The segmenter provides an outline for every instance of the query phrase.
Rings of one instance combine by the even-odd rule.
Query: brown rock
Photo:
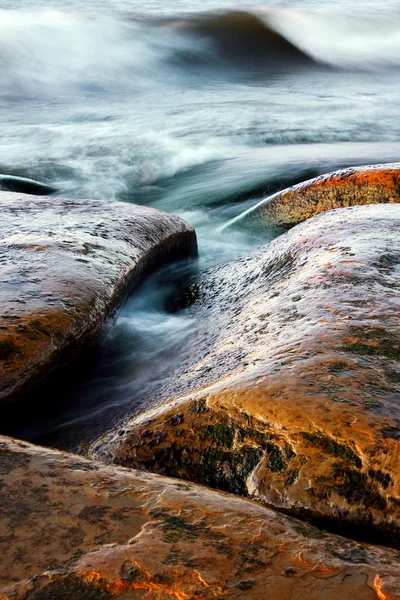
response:
[[[59,368],[70,363],[88,344],[94,341],[105,323],[135,286],[157,266],[175,258],[184,258],[194,253],[196,248],[196,238],[193,228],[177,217],[152,209],[122,203],[40,197],[0,192],[1,227],[0,262],[0,401],[13,400],[27,392]]]
[[[0,541],[0,600],[134,600],[143,598],[158,600],[183,600],[221,598],[264,600],[268,597],[284,600],[342,600],[347,597],[356,600],[398,600],[400,596],[400,558],[398,552],[343,539],[274,512],[252,502],[197,486],[149,474],[110,467],[75,456],[0,437],[1,534]]]
[[[235,219],[235,221],[256,221],[258,227],[264,222],[269,225],[284,226],[292,226],[321,213],[334,209],[360,205],[390,203],[400,203],[400,163],[350,168],[327,174],[307,181],[291,187],[263,200],[254,207]]]
[[[149,469],[155,472],[183,478],[239,494],[255,496],[265,503],[304,517],[332,519],[348,533],[350,524],[363,527],[363,535],[377,533],[392,545],[398,545],[400,529],[400,397],[399,393],[400,371],[399,291],[400,277],[400,205],[378,205],[330,211],[300,225],[251,256],[215,269],[192,288],[197,300],[191,310],[204,327],[192,344],[197,350],[196,358],[180,376],[172,374],[176,398],[126,423],[118,432],[111,432],[92,446],[92,454],[115,463]]]

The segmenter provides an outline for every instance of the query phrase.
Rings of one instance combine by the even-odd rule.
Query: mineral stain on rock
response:
[[[0,341],[0,361],[4,362],[8,362],[17,357],[21,356],[21,351],[18,345],[17,345],[11,340]]]
[[[233,222],[242,221],[257,221],[259,228],[263,221],[269,225],[284,227],[292,226],[319,214],[330,210],[360,205],[396,203],[400,202],[400,163],[395,163],[344,169],[311,179],[279,192],[259,203],[253,208],[236,218]]]
[[[362,467],[362,462],[359,456],[350,448],[347,445],[339,443],[333,439],[325,435],[321,432],[315,433],[305,432],[301,432],[301,436],[312,445],[325,451],[326,453],[335,457],[342,458],[352,464],[359,469]]]
[[[87,578],[78,576],[71,574],[52,581],[46,585],[41,589],[34,593],[35,600],[53,600],[57,599],[68,600],[110,600],[115,596],[109,589],[107,579],[99,577],[95,581],[91,581]]]

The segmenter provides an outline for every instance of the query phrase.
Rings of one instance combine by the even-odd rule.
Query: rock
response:
[[[185,363],[185,373],[171,375],[169,401],[123,424],[96,442],[90,449],[91,455],[126,466],[138,467],[204,484],[238,494],[255,496],[266,504],[305,518],[328,520],[326,526],[352,531],[351,526],[396,546],[400,535],[400,396],[399,392],[400,372],[399,290],[400,278],[400,205],[375,205],[327,212],[298,226],[250,256],[212,270],[192,287],[192,296],[196,299],[190,311],[203,326],[184,354],[194,353],[194,361]]]
[[[400,596],[400,557],[396,551],[347,540],[273,512],[253,502],[190,484],[141,472],[110,467],[69,454],[42,448],[0,436],[1,531],[0,544],[0,600],[133,600],[143,598],[158,600],[183,600],[215,598],[262,600],[268,597],[284,600],[342,600],[347,597],[356,600],[398,600]]]
[[[263,200],[255,206],[236,218],[231,223],[241,222],[246,223],[253,221],[258,228],[264,223],[268,226],[292,226],[321,213],[334,209],[359,205],[393,203],[400,203],[400,163],[350,168],[323,175],[291,187]]]
[[[58,190],[54,187],[28,178],[8,175],[0,175],[0,190],[3,191],[17,192],[36,195],[48,195],[56,192]]]
[[[68,365],[97,338],[104,325],[132,289],[157,266],[173,259],[188,257],[196,252],[196,238],[193,228],[179,218],[156,210],[124,203],[53,198],[4,193],[0,194],[1,225],[0,260],[0,401],[14,401],[28,392],[63,366]]]

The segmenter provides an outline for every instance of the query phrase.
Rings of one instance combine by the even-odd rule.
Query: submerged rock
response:
[[[360,205],[394,203],[400,202],[400,163],[370,166],[345,169],[315,178],[291,187],[263,200],[254,207],[235,219],[234,222],[243,222],[256,221],[259,228],[264,220],[267,226],[292,226],[321,213],[334,209]]]
[[[349,208],[325,213],[298,226],[250,256],[210,271],[193,288],[194,305],[190,310],[205,325],[191,345],[196,348],[195,360],[186,364],[185,371],[166,384],[170,392],[170,401],[133,419],[94,443],[91,454],[109,461],[182,478],[246,496],[255,496],[267,504],[306,518],[332,520],[348,534],[354,524],[368,534],[398,546],[400,530],[400,397],[399,393],[400,373],[399,289],[400,283],[400,204]]]
[[[347,597],[356,600],[398,600],[400,596],[400,558],[396,551],[347,540],[273,512],[253,502],[178,481],[140,472],[110,467],[75,456],[0,437],[1,534],[0,541],[0,600],[131,600],[145,598],[152,600],[182,600],[220,598],[263,600],[267,597],[282,600],[342,600]]]
[[[0,175],[0,191],[6,191],[37,195],[47,195],[57,192],[56,188],[38,181],[27,178],[8,175]]]
[[[171,260],[190,256],[196,252],[196,238],[193,228],[179,218],[153,209],[123,203],[41,197],[2,192],[0,196],[1,223],[0,228],[0,401],[11,401],[30,391],[57,370],[70,363],[97,338],[104,325],[132,289],[156,267]]]

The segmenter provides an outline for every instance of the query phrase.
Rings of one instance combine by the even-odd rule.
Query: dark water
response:
[[[295,182],[339,167],[400,160],[400,127],[398,95],[400,80],[400,10],[395,2],[318,2],[264,2],[256,6],[225,0],[209,0],[200,4],[191,0],[177,0],[172,7],[159,1],[93,0],[89,2],[34,0],[15,2],[0,0],[0,172],[38,179],[58,188],[62,195],[149,204],[180,215],[197,227],[201,255],[196,265],[178,265],[151,278],[127,303],[90,371],[72,389],[56,393],[53,414],[41,415],[18,435],[62,445],[90,437],[122,415],[131,414],[151,403],[166,374],[182,363],[181,349],[197,326],[188,313],[168,311],[170,297],[175,295],[192,274],[247,253],[276,235],[222,228],[227,222],[258,202],[262,197]]]

